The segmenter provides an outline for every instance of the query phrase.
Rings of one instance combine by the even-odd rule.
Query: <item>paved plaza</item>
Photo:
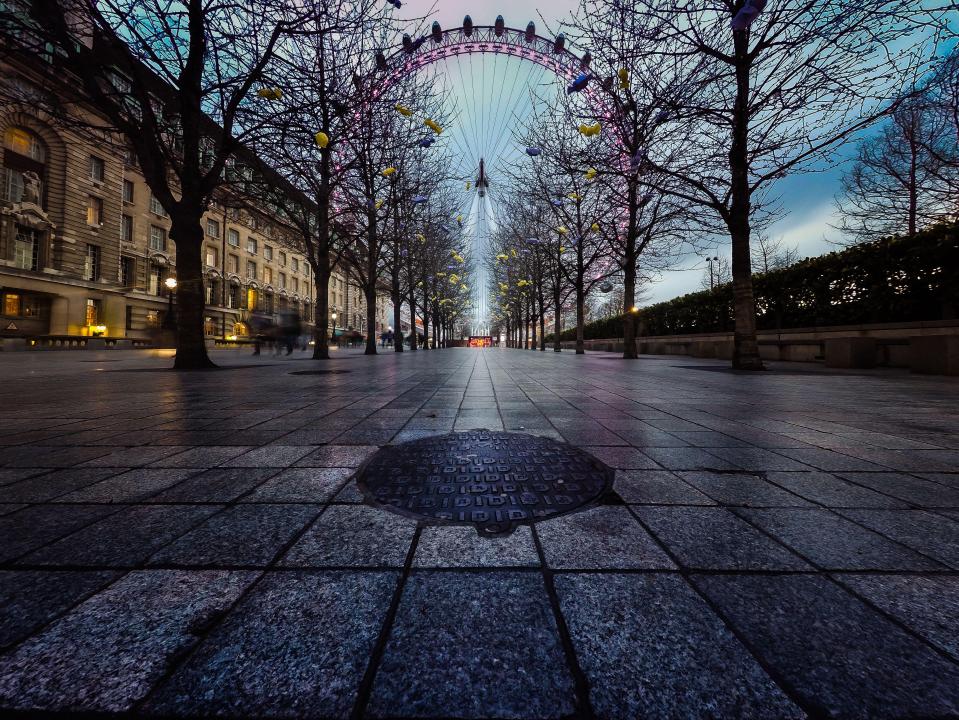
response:
[[[721,361],[658,356],[627,363],[613,354],[455,349],[369,357],[342,350],[329,363],[214,351],[219,371],[168,372],[169,358],[144,351],[0,353],[0,713],[45,717],[76,712],[154,716],[444,718],[959,717],[959,382],[892,371],[833,372],[811,365],[775,365],[765,374],[735,374]],[[497,537],[482,537],[470,527],[426,525],[366,504],[350,476],[381,445],[476,428],[523,432],[568,441],[616,469],[615,490],[594,506]]]

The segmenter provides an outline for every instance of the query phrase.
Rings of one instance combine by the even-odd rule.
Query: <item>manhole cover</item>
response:
[[[292,375],[317,375],[340,374],[349,373],[353,371],[346,369],[328,369],[324,370],[315,370],[295,371],[288,373]]]
[[[612,486],[614,471],[590,455],[568,444],[526,434],[476,430],[426,438],[383,448],[361,467],[356,476],[359,488],[370,501],[405,516],[447,524],[469,524],[485,535],[509,534],[516,526],[571,512],[596,501]]]

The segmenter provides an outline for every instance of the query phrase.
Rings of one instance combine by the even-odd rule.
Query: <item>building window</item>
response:
[[[151,265],[148,280],[148,290],[149,294],[159,296],[163,287],[162,278],[163,271],[161,266],[154,262]]]
[[[86,244],[86,250],[83,280],[96,281],[100,279],[101,257],[101,249],[98,245]]]
[[[132,257],[122,256],[120,262],[120,283],[123,288],[133,288],[135,281],[135,259]]]
[[[280,272],[278,281],[279,287],[285,289],[287,286],[287,277],[285,273]]]
[[[239,246],[240,240],[239,232],[233,229],[229,229],[227,235],[227,241],[230,246],[237,247]]]
[[[125,149],[123,158],[125,165],[130,166],[136,166],[136,155],[132,148]]]
[[[167,231],[163,228],[157,226],[151,225],[150,231],[149,248],[156,251],[165,252],[167,245]]]
[[[39,270],[39,236],[37,231],[27,228],[18,225],[14,245],[14,263],[17,268],[32,270]]]
[[[294,293],[298,293],[299,291],[299,283],[297,278],[293,276],[292,281],[292,289]]]
[[[263,282],[267,284],[272,284],[273,280],[272,268],[268,267],[263,267]]]
[[[146,312],[145,323],[148,329],[153,329],[159,328],[161,323],[160,314],[158,310],[149,310]]]
[[[266,260],[273,260],[273,247],[268,245],[264,246],[264,256]]]
[[[247,261],[246,272],[247,278],[252,279],[256,279],[256,263],[252,261]]]
[[[238,256],[232,254],[228,256],[228,272],[239,275],[239,260]]]
[[[291,261],[291,269],[294,273],[299,271],[299,261],[298,259],[294,257]]]
[[[287,263],[287,255],[285,252],[281,251],[279,253],[279,263],[281,267],[286,267]]]
[[[3,314],[9,316],[20,316],[20,294],[8,293],[4,294]]]
[[[247,238],[247,244],[246,248],[248,252],[255,255],[257,252],[257,240],[253,238]]]
[[[220,300],[219,283],[214,279],[208,279],[206,288],[207,294],[206,303],[209,305],[220,305]]]
[[[246,309],[250,311],[255,311],[257,308],[258,294],[256,288],[248,288],[247,293],[247,305]]]
[[[228,307],[232,309],[238,309],[239,305],[240,289],[239,285],[230,283],[228,297]]]
[[[88,196],[87,213],[87,224],[91,226],[99,226],[103,224],[103,201],[100,197],[92,196]]]
[[[124,202],[134,202],[134,183],[129,180],[123,180],[123,191],[122,198]]]
[[[217,240],[220,236],[220,225],[218,221],[212,219],[208,219],[206,227],[206,233],[208,237],[217,238]]]
[[[212,317],[204,317],[204,332],[206,336],[216,336],[218,333],[218,331],[216,323]]]
[[[266,292],[264,295],[264,312],[271,314],[274,312],[274,296],[272,292]]]
[[[36,135],[22,128],[16,127],[12,127],[5,132],[4,139],[4,146],[9,149],[21,155],[38,162],[45,162],[45,149],[42,143]]]
[[[0,177],[0,198],[15,203],[30,201],[42,206],[43,193],[42,189],[45,172],[45,164],[46,156],[45,147],[37,135],[23,128],[13,127],[6,130],[3,137],[5,151],[3,155],[2,177]]]
[[[89,298],[86,301],[86,313],[85,317],[87,326],[95,326],[100,325],[101,311],[101,300]]]
[[[133,217],[128,215],[123,215],[121,219],[121,240],[125,242],[132,243],[133,241],[133,232],[134,224]]]
[[[218,252],[217,248],[208,246],[206,248],[206,256],[205,261],[207,266],[212,267],[218,267]]]
[[[151,192],[150,205],[150,212],[158,216],[163,217],[167,217],[167,213],[165,209],[155,196]]]
[[[105,161],[101,158],[91,155],[89,159],[89,176],[92,181],[97,182],[103,182],[105,177]]]

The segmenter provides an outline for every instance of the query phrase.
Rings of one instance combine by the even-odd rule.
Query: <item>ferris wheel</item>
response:
[[[439,90],[454,121],[442,134],[453,155],[453,175],[457,177],[462,231],[473,258],[486,257],[490,239],[500,225],[497,213],[497,198],[508,192],[504,168],[512,163],[529,160],[531,153],[517,145],[514,131],[529,119],[539,103],[547,101],[552,93],[581,92],[597,119],[609,118],[607,99],[590,76],[591,54],[575,55],[562,34],[550,39],[537,34],[535,24],[530,21],[524,30],[508,27],[501,15],[490,25],[475,25],[468,14],[460,27],[445,30],[435,21],[429,33],[415,38],[405,34],[399,44],[376,53],[376,84],[378,95],[415,73]],[[473,294],[472,334],[487,334],[489,326],[489,285],[484,263],[477,263],[471,290]]]

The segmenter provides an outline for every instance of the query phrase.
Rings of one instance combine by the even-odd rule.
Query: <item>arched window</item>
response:
[[[44,205],[43,185],[45,178],[46,148],[39,136],[21,127],[10,127],[3,134],[3,171],[0,180],[0,198],[9,202],[32,202],[38,205]]]

